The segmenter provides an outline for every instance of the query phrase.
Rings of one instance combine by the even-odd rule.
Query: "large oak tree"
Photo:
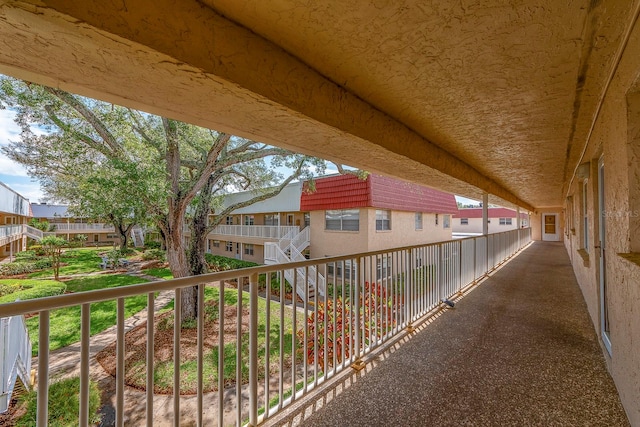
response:
[[[204,259],[206,236],[226,215],[236,209],[276,195],[291,181],[324,170],[325,162],[319,159],[293,153],[277,147],[126,108],[74,95],[61,90],[1,77],[0,82],[0,104],[17,111],[16,120],[22,130],[19,140],[12,142],[2,150],[11,158],[25,165],[30,175],[38,179],[53,198],[70,202],[75,210],[113,223],[125,235],[135,222],[151,220],[164,235],[170,269],[176,278],[206,273],[206,264]],[[212,197],[240,189],[255,191],[255,197],[210,216]],[[197,305],[195,288],[183,291],[183,320],[195,318]],[[184,229],[188,220],[192,238],[186,249]]]

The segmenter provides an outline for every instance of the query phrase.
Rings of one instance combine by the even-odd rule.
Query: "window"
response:
[[[348,280],[355,277],[355,262],[352,266],[352,260],[347,260],[343,261],[338,261],[333,263],[327,264],[327,273],[335,278],[340,278]]]
[[[468,225],[468,218],[460,218],[460,225]]]
[[[229,252],[233,252],[233,242],[226,242],[225,251]]]
[[[306,227],[310,226],[310,214],[309,212],[305,212],[304,215],[304,226]]]
[[[499,225],[512,225],[512,218],[499,218]]]
[[[214,240],[213,243],[213,247],[215,248],[219,248],[220,246],[220,241],[218,240]]]
[[[435,214],[435,225],[437,226],[439,223],[439,214]]]
[[[389,277],[391,273],[391,266],[390,257],[384,256],[382,258],[378,258],[376,262],[376,276],[377,280],[380,280]]]
[[[278,222],[278,215],[274,214],[267,214],[265,215],[264,216],[264,224],[270,226],[275,226],[279,225]]]
[[[443,215],[443,228],[445,229],[449,229],[450,227],[450,220],[451,216],[449,215]]]
[[[233,225],[233,216],[227,216],[226,219],[226,225]]]
[[[98,234],[94,234],[94,241],[95,243],[99,242],[99,236]]]
[[[244,254],[253,256],[254,254],[254,245],[252,244],[245,244],[244,247]]]
[[[391,226],[390,222],[391,216],[391,212],[388,210],[376,210],[376,230],[378,231],[391,230]]]
[[[582,185],[582,217],[583,239],[583,248],[588,251],[589,247],[589,242],[588,229],[589,225],[588,218],[587,202],[588,188],[588,182],[589,181],[585,180]]]
[[[254,225],[255,220],[254,215],[245,215],[244,218],[244,225]]]
[[[351,231],[359,231],[359,209],[352,209],[350,210],[329,210],[325,211],[325,230]]]
[[[417,230],[421,230],[423,229],[422,218],[422,213],[420,212],[416,212],[415,215],[415,229]]]

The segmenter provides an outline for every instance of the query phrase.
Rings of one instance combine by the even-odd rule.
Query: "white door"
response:
[[[599,221],[599,249],[600,253],[599,262],[599,280],[600,284],[599,288],[600,294],[600,323],[602,340],[609,354],[611,354],[610,327],[609,322],[609,311],[607,294],[606,271],[606,253],[605,249],[606,235],[606,210],[604,188],[604,163],[602,157],[599,161],[598,178],[598,193]]]
[[[559,214],[555,213],[544,213],[542,216],[542,241],[560,241],[559,224]]]

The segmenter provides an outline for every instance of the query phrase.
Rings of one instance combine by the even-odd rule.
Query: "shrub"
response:
[[[160,242],[152,240],[146,240],[144,243],[144,245],[147,250],[150,249],[161,249],[161,245],[162,246]]]
[[[12,292],[0,296],[0,304],[9,303],[18,300],[27,300],[62,294],[66,289],[66,284],[51,280],[4,279],[0,281],[0,288],[6,290],[13,289]]]
[[[0,275],[11,276],[32,273],[32,272],[52,267],[52,261],[48,259],[37,259],[39,260],[29,262],[21,261],[0,265]]]
[[[232,270],[251,267],[258,266],[259,264],[253,262],[245,261],[207,253],[205,255],[205,259],[209,267],[213,271],[221,271]]]
[[[333,365],[334,355],[337,363],[342,363],[342,353],[344,348],[345,358],[349,358],[350,343],[355,342],[355,330],[351,330],[349,324],[350,320],[362,322],[361,337],[363,346],[369,344],[374,336],[380,338],[392,329],[395,325],[394,310],[402,309],[403,299],[387,293],[385,287],[380,284],[365,282],[359,298],[359,312],[355,311],[355,306],[351,303],[350,296],[344,301],[340,298],[336,298],[335,309],[333,299],[327,299],[326,305],[322,302],[318,302],[315,311],[311,313],[307,319],[306,326],[308,340],[306,349],[300,349],[306,352],[306,359],[308,364],[313,364],[317,360],[318,365],[323,372]],[[304,329],[299,329],[297,335],[302,343],[304,336]],[[327,355],[324,351],[325,341],[325,331],[327,338]],[[343,322],[345,333],[342,336]],[[317,324],[317,341],[316,338],[316,322]]]
[[[28,251],[19,252],[15,254],[15,257],[16,261],[29,261],[37,259],[37,258],[36,254],[34,250],[26,250]]]
[[[41,245],[37,244],[38,245],[31,245],[29,248],[30,250],[35,252],[35,255],[39,256],[43,256],[45,255],[45,251],[43,247]]]
[[[79,377],[75,377],[54,382],[50,385],[48,399],[48,425],[61,427],[74,426],[78,426],[79,422],[79,399],[80,381]],[[37,406],[37,392],[31,391],[22,396],[22,400],[26,405],[26,413],[15,421],[15,426],[19,427],[34,426],[36,422]],[[94,425],[100,422],[100,415],[97,413],[100,406],[100,393],[96,381],[90,380],[89,389],[89,414],[90,422]]]
[[[142,259],[146,261],[149,260],[157,260],[164,261],[166,258],[166,252],[160,249],[147,249],[142,255]]]

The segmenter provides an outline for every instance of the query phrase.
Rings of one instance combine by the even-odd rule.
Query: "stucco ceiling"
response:
[[[95,0],[0,0],[0,72],[268,142],[472,197],[488,192],[495,201],[532,208],[561,205],[564,189],[580,158],[611,74],[640,0],[602,2],[585,0],[381,1],[360,2],[289,0],[185,0],[177,4],[172,0],[103,1]]]

